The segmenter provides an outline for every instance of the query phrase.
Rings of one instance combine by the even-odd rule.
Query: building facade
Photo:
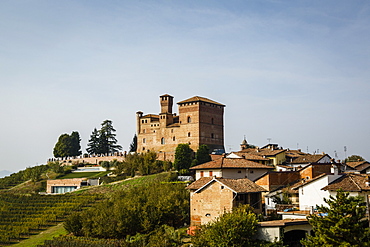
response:
[[[224,149],[224,125],[223,118],[225,105],[203,97],[195,96],[186,100],[178,102],[178,115],[173,112],[173,96],[167,94],[160,96],[160,108],[161,110],[159,114],[149,114],[145,115],[140,111],[136,112],[137,126],[137,152],[153,151],[158,152],[174,152],[178,144],[184,143],[188,143],[195,152],[201,144],[206,144],[211,150],[216,149]]]

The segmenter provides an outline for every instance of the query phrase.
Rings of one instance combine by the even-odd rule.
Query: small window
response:
[[[174,135],[173,140],[174,142],[176,139]]]
[[[143,143],[146,143],[146,139],[144,137],[143,139]]]
[[[224,186],[221,186],[221,189],[224,189]]]
[[[240,169],[238,172],[239,173],[241,173]]]
[[[200,171],[200,177],[204,177],[204,171]]]
[[[187,121],[189,123],[191,123],[191,118],[192,117],[188,116]]]
[[[209,176],[212,177],[213,175],[213,171],[209,171]]]
[[[163,136],[161,139],[161,144],[164,145],[165,143],[165,138]]]
[[[214,118],[211,118],[211,124],[214,124]]]
[[[208,213],[204,216],[209,217],[212,215]]]
[[[192,136],[191,135],[190,131],[189,133],[188,131],[188,137]]]
[[[214,139],[214,133],[211,133],[211,138]]]

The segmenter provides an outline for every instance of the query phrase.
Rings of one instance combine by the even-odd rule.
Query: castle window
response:
[[[143,133],[146,133],[146,129],[143,129]]]
[[[146,139],[144,137],[143,139],[143,143],[146,143]]]
[[[175,135],[173,138],[173,141],[175,141]]]
[[[214,133],[211,133],[211,137],[213,140],[214,137]]]
[[[189,131],[188,133],[188,137],[192,136],[191,135]]]
[[[189,123],[191,123],[191,118],[192,117],[188,116],[187,121]]]
[[[214,118],[211,118],[211,124],[214,124]]]
[[[165,144],[165,138],[163,136],[161,139],[161,143],[162,145]]]

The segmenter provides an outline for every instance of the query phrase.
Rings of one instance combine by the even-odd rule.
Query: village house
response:
[[[331,196],[335,196],[337,192],[337,190],[341,189],[346,192],[349,192],[350,197],[351,196],[362,196],[366,199],[370,194],[370,180],[369,175],[365,174],[353,173],[344,173],[342,176],[328,184],[328,185],[322,188],[322,190],[327,191],[328,191]]]
[[[225,212],[229,212],[234,208],[241,204],[249,204],[255,209],[255,213],[262,213],[262,207],[261,192],[265,191],[263,188],[257,185],[247,178],[239,179],[230,179],[211,177],[202,177],[191,184],[186,188],[190,190],[190,208],[191,226],[197,226],[205,224],[216,219]]]
[[[295,168],[299,168],[304,167],[311,163],[330,163],[331,161],[331,157],[327,154],[324,153],[320,154],[310,154],[302,155],[296,158],[292,161],[286,164],[288,165]]]
[[[244,158],[236,157],[238,158],[233,158],[221,157],[221,158],[204,163],[197,166],[191,167],[190,170],[194,170],[196,172],[195,176],[197,180],[203,177],[213,177],[213,176],[232,179],[247,178],[252,181],[267,172],[275,168],[272,166],[266,165],[253,161],[248,160]]]
[[[348,168],[352,170],[357,171],[362,174],[370,174],[370,163],[366,161],[357,161],[355,162],[346,162],[345,164],[347,167]]]

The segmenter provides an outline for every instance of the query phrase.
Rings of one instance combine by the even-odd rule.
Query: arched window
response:
[[[189,123],[191,123],[191,118],[192,117],[188,116],[187,121]]]
[[[174,135],[173,140],[174,142],[176,140]]]
[[[163,136],[161,139],[161,143],[162,145],[165,144],[165,138]]]
[[[144,137],[143,139],[143,143],[146,143],[146,139]]]
[[[188,133],[188,137],[192,136],[191,135],[189,131]]]

